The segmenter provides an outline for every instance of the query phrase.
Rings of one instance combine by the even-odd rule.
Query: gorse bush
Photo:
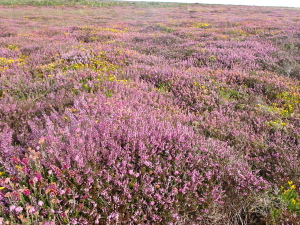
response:
[[[0,0],[1,7],[0,28],[0,224],[206,224],[299,224],[299,142],[300,134],[299,105],[300,99],[299,80],[297,76],[299,31],[298,11],[293,9],[270,8],[268,13],[265,8],[233,6],[191,5],[194,10],[189,10],[181,4],[86,1],[34,1],[8,2]],[[292,68],[286,66],[283,62],[293,62]]]

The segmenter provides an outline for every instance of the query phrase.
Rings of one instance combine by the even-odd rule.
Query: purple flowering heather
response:
[[[97,2],[93,0],[76,4],[60,0],[52,3],[57,6],[23,6],[11,7],[0,5],[0,222],[17,224],[216,224],[298,224],[300,220],[298,211],[299,185],[300,92],[299,87],[299,14],[296,9],[241,6],[184,5],[172,3],[161,3]]]

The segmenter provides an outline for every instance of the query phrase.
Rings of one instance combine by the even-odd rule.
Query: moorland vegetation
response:
[[[45,225],[70,224],[300,224],[300,188],[300,158],[300,82],[300,26],[299,9],[294,8],[158,3],[49,0],[32,1],[0,0],[0,224],[38,224]]]

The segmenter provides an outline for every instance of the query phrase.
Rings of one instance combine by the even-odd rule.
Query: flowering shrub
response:
[[[223,6],[193,5],[193,10],[188,10],[180,4],[152,3],[101,3],[94,1],[68,1],[58,0],[51,3],[57,7],[43,6],[49,3],[42,1],[30,10],[23,6],[9,7],[3,4],[13,4],[1,0],[0,47],[0,224],[236,224],[262,224],[299,223],[299,154],[300,120],[299,101],[300,97],[299,80],[294,69],[299,67],[297,44],[299,40],[298,11],[292,9],[270,8],[270,13],[261,7]],[[24,0],[21,4],[35,4]]]

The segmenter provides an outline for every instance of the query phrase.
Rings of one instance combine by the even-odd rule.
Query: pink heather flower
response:
[[[34,213],[35,212],[35,208],[32,206],[27,206],[26,209],[26,211],[27,209],[29,213]]]
[[[90,184],[94,182],[94,179],[91,177],[90,176],[87,180],[88,183]]]
[[[22,171],[26,174],[28,174],[30,171],[28,167],[26,166],[25,165],[22,169]]]
[[[174,174],[174,175],[178,175],[179,173],[179,171],[175,171]]]
[[[15,205],[11,205],[9,208],[10,212],[11,211],[15,210],[16,206]]]
[[[207,213],[205,214],[209,213],[209,210],[207,209],[203,209],[201,210],[203,213]]]
[[[28,163],[28,159],[26,158],[24,158],[20,161],[22,161],[22,164],[27,165]]]
[[[128,171],[129,175],[133,175],[133,170],[130,170]]]
[[[83,197],[82,195],[82,199],[87,199],[88,197],[88,195],[84,195]]]
[[[25,189],[24,191],[23,189],[23,194],[26,196],[30,195],[30,190],[29,189]]]
[[[84,173],[85,175],[89,173],[90,173],[91,169],[92,168],[87,168],[87,169]]]
[[[200,198],[198,199],[200,204],[204,202],[206,200],[204,198]]]
[[[160,222],[161,221],[161,217],[157,216],[159,215],[153,214],[152,217],[153,220],[157,222]]]
[[[73,191],[69,188],[66,188],[66,194],[71,194],[72,192]]]
[[[156,203],[153,201],[152,201],[148,204],[152,206]]]
[[[73,218],[70,218],[70,223],[75,225],[79,223],[78,222],[77,219]],[[95,221],[95,224],[100,224],[96,222],[98,221],[97,220],[98,216]]]
[[[41,225],[55,225],[55,223],[51,221],[46,221],[48,222],[45,222]]]
[[[35,208],[33,207],[29,209],[29,213],[34,213],[35,212]]]
[[[79,159],[79,155],[76,155],[74,159],[76,161],[80,160]]]
[[[179,215],[177,213],[173,213],[175,214],[172,214],[173,219],[178,220],[180,219]]]
[[[172,156],[169,156],[167,159],[170,161],[171,159],[172,161]]]
[[[95,221],[95,224],[99,224],[99,221],[101,217],[102,216],[98,215]],[[77,224],[77,223],[76,222],[76,224]]]
[[[36,184],[38,181],[39,180],[35,177],[34,176],[31,180],[31,183]]]
[[[65,169],[69,169],[70,165],[67,163],[63,165],[64,170]]]
[[[44,202],[43,204],[43,201],[38,201],[38,205],[41,206],[43,206]]]
[[[35,172],[35,178],[39,179],[38,180],[38,181],[42,180],[42,176],[39,172]]]
[[[23,211],[23,208],[19,206],[20,207],[15,208],[15,210],[18,214],[19,213]]]
[[[114,212],[112,213],[107,217],[108,221],[114,221],[118,222],[119,220],[119,213],[118,212]]]
[[[21,162],[19,158],[14,157],[11,159],[15,164],[19,164]]]

